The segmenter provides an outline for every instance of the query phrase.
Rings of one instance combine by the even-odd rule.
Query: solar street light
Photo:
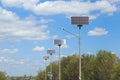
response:
[[[63,42],[63,40],[57,39],[55,39],[54,42],[54,44],[59,46],[59,80],[61,80],[61,62],[60,59],[61,61],[60,56],[60,47],[62,46]]]
[[[52,80],[53,75],[52,70],[52,54],[55,54],[55,50],[47,50],[47,53],[51,55],[51,61],[50,59],[51,65],[51,72],[49,72],[49,73],[51,80]]]
[[[77,25],[79,29],[78,39],[79,49],[79,80],[81,80],[81,53],[80,40],[80,31],[82,26],[84,25],[88,25],[89,23],[89,17],[85,16],[81,17],[77,16],[73,16],[72,18],[71,16],[71,24],[73,25]]]
[[[43,57],[45,61],[45,69],[46,67],[46,62],[49,58],[49,56],[45,56]],[[47,80],[46,73],[46,68],[45,71],[45,80]]]

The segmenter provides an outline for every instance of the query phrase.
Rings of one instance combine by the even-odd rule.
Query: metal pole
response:
[[[47,70],[46,65],[46,60],[50,58],[47,56],[42,57],[45,59],[45,80],[47,80],[46,73],[46,68]]]
[[[52,53],[51,55],[51,74],[52,72]]]
[[[59,45],[59,80],[61,80],[61,64],[60,59],[61,61],[60,52],[60,46],[62,45]]]
[[[50,75],[51,79],[52,80],[53,76],[52,75],[53,75],[52,70],[52,52],[51,54],[51,77]]]
[[[46,68],[45,71],[45,80],[47,80],[46,77]],[[45,68],[46,66],[46,59],[45,61]]]
[[[56,40],[58,39],[54,40],[54,44],[57,44],[59,47],[59,74],[58,79],[61,80],[61,65],[60,52],[60,48],[63,43],[63,41],[61,40]]]
[[[80,39],[81,29],[82,25],[78,25],[79,29],[78,41],[79,49],[79,80],[81,80],[81,52]]]

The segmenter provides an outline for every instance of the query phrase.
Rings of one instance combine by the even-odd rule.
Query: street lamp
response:
[[[45,69],[46,67],[46,62],[49,58],[49,56],[45,56],[43,57],[45,61]],[[47,80],[46,73],[46,68],[45,71],[45,80]]]
[[[83,17],[73,16],[75,17],[71,17],[71,24],[76,25],[77,25],[77,26],[79,30],[78,38],[79,50],[79,80],[81,80],[81,53],[80,40],[80,32],[81,28],[84,24],[86,24],[84,25],[89,24],[89,17]]]
[[[47,53],[51,55],[50,64],[51,62],[51,69],[50,76],[51,80],[52,80],[53,75],[52,70],[52,54],[55,54],[55,50],[47,50]]]
[[[63,40],[57,39],[55,39],[54,42],[54,44],[59,46],[59,80],[61,80],[61,62],[60,59],[61,61],[60,56],[60,47],[62,46],[63,42]]]

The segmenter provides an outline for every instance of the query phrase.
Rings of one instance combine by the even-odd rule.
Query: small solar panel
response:
[[[47,50],[47,53],[55,53],[55,50]]]
[[[49,59],[49,56],[45,56],[43,57],[45,60]]]
[[[55,39],[54,42],[54,44],[61,45],[63,44],[63,41],[58,39]]]

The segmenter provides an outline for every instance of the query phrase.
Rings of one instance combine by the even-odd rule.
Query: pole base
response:
[[[81,80],[81,77],[79,75],[79,80]]]

